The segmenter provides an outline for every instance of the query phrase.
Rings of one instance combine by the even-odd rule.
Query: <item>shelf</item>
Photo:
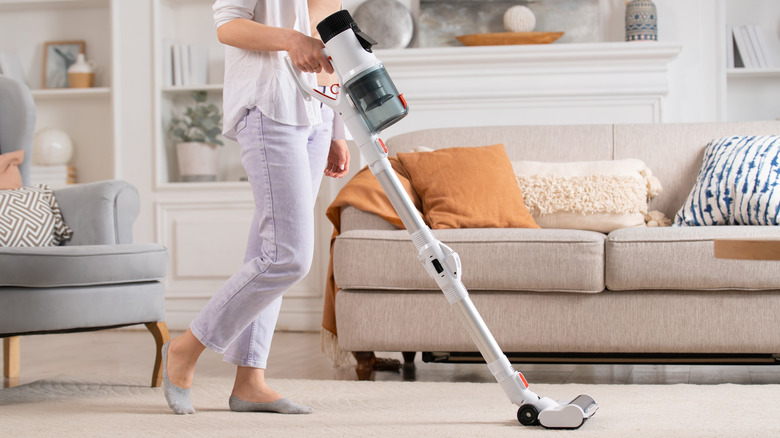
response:
[[[743,68],[732,68],[727,70],[727,77],[737,79],[745,79],[768,78],[775,78],[780,79],[780,68],[751,69]]]
[[[34,99],[66,99],[86,97],[109,97],[111,93],[110,87],[94,87],[92,88],[72,88],[50,89],[37,89],[31,90]]]
[[[108,4],[108,0],[0,0],[0,10],[5,12],[10,11],[35,10],[45,10],[57,9],[80,8],[104,7]]]
[[[249,189],[249,183],[246,181],[217,181],[213,182],[172,182],[164,183],[158,186],[158,189],[165,191],[185,191],[198,190],[202,191],[209,190],[226,190]]]
[[[166,94],[187,94],[193,91],[199,91],[203,90],[208,91],[216,91],[221,92],[223,89],[223,84],[209,84],[186,86],[170,86],[162,88],[162,92]]]

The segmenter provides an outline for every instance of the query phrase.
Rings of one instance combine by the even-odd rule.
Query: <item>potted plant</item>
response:
[[[180,117],[172,117],[169,131],[176,142],[176,150],[181,181],[185,182],[208,181],[215,181],[218,173],[218,147],[224,144],[217,138],[221,133],[222,111],[216,104],[206,102],[207,96],[206,91],[195,91],[190,94],[196,103],[192,106],[188,107]]]

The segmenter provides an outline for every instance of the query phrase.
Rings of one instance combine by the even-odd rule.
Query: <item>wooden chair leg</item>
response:
[[[7,379],[16,379],[19,377],[20,369],[20,336],[15,336],[13,337],[8,337],[3,339],[4,369],[4,377]]]
[[[150,331],[154,338],[156,343],[156,355],[151,384],[152,387],[160,387],[162,383],[162,367],[163,363],[162,358],[162,346],[169,341],[170,335],[165,322],[145,323],[146,328]]]

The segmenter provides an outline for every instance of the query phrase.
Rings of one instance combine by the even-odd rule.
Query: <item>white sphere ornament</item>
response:
[[[518,5],[509,8],[505,13],[503,17],[505,30],[509,32],[532,32],[536,24],[536,20],[533,11],[526,6]]]
[[[33,149],[33,163],[37,165],[63,165],[68,163],[71,158],[73,150],[73,142],[67,133],[61,129],[51,128],[45,128],[37,131],[34,136]]]

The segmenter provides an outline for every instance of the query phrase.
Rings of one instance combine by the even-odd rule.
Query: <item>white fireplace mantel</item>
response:
[[[669,91],[669,64],[677,58],[682,49],[680,44],[649,42],[633,43],[615,42],[609,43],[427,48],[377,51],[377,56],[384,64],[399,90],[410,105],[409,117],[386,132],[387,137],[403,132],[430,127],[519,124],[643,123],[663,122],[662,104]]]

